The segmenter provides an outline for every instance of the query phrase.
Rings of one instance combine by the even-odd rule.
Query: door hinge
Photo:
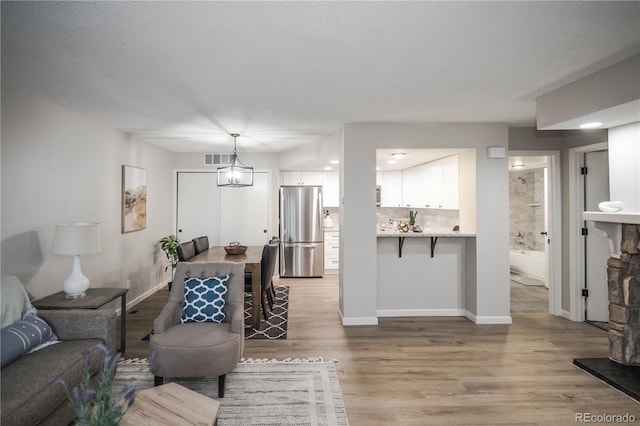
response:
[[[589,297],[589,293],[588,289],[584,288],[583,290],[582,288],[582,297]]]
[[[588,229],[587,227],[583,227],[582,229],[581,227],[581,235],[584,236],[588,236]]]
[[[588,168],[586,167],[581,167],[580,170],[580,174],[583,175],[587,175],[588,173]]]

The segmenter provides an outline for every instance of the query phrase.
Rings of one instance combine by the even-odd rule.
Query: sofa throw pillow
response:
[[[8,275],[2,275],[0,283],[1,288],[0,292],[1,312],[1,323],[0,327],[3,328],[10,325],[14,322],[22,319],[27,313],[36,313],[36,309],[32,305],[28,293],[23,285],[16,276]]]
[[[184,292],[184,301],[183,312],[181,318],[181,323],[196,322],[208,322],[223,323],[226,317],[225,312],[225,303],[229,279],[229,275],[225,275],[218,277],[190,278],[185,279]]]
[[[1,368],[12,362],[31,350],[44,343],[57,341],[57,337],[49,325],[36,314],[30,313],[25,316],[22,320],[17,321],[10,325],[1,329],[1,346],[0,350],[1,354]]]

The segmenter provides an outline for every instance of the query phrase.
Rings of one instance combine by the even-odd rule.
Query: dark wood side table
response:
[[[115,288],[89,288],[86,292],[85,298],[78,298],[74,299],[66,297],[66,293],[62,291],[31,302],[38,309],[97,309],[120,297],[121,299],[121,335],[120,352],[124,354],[126,345],[126,294],[129,289]]]

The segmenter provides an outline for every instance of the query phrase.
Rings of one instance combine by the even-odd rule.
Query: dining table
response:
[[[223,261],[241,263],[245,263],[245,272],[251,272],[252,306],[251,324],[257,331],[260,327],[260,315],[262,291],[261,290],[261,267],[262,253],[264,246],[247,246],[247,251],[243,254],[231,255],[226,253],[224,246],[213,246],[191,258],[188,262],[216,262]]]

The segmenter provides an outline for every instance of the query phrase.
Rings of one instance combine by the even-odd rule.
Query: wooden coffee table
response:
[[[139,426],[176,425],[217,425],[218,412],[220,404],[219,402],[175,383],[168,383],[140,391],[136,395],[135,402],[127,411],[122,420],[122,425]]]

